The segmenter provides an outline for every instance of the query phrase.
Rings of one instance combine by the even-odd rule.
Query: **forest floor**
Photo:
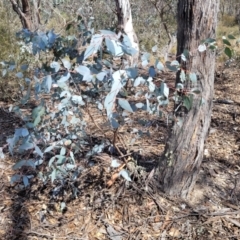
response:
[[[218,69],[215,84],[215,93],[211,127],[205,147],[204,159],[197,183],[188,200],[169,198],[156,187],[152,178],[158,160],[164,149],[164,145],[168,130],[167,123],[153,117],[142,116],[138,119],[134,119],[138,127],[145,135],[131,144],[133,132],[126,128],[120,129],[118,136],[118,147],[126,154],[137,162],[136,171],[131,175],[132,183],[120,178],[109,184],[109,179],[115,174],[107,165],[111,159],[106,151],[95,158],[93,163],[80,178],[78,184],[79,193],[77,198],[71,198],[68,194],[68,189],[63,189],[61,195],[54,198],[52,184],[43,185],[39,180],[33,180],[28,188],[20,190],[10,184],[10,178],[13,173],[12,166],[17,159],[7,158],[0,160],[0,239],[19,240],[45,240],[79,239],[88,240],[116,240],[193,239],[205,240],[209,239],[240,239],[240,96],[240,71],[238,65],[223,69]],[[94,132],[93,139],[102,137],[103,133],[112,137],[110,132],[104,131],[104,126],[100,117],[91,112],[92,123],[89,127],[89,131]],[[60,204],[64,201],[67,207],[62,211]],[[139,123],[140,118],[145,122],[145,126]],[[174,76],[168,81],[174,81]]]

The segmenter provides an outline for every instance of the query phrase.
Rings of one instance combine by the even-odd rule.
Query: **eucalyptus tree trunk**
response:
[[[32,31],[34,31],[38,29],[40,25],[40,17],[39,12],[40,8],[41,0],[32,0],[34,1],[26,0],[8,0],[11,2],[13,10],[17,13],[19,17],[23,28]]]
[[[236,16],[237,24],[238,22],[239,31],[240,33],[240,9],[238,9],[238,12]]]
[[[115,0],[116,2],[117,13],[118,23],[118,28],[126,34],[129,38],[131,42],[133,48],[135,48],[138,52],[138,53],[131,57],[131,65],[137,65],[139,53],[139,46],[138,39],[133,27],[132,19],[131,8],[129,0]]]
[[[178,0],[178,16],[177,14],[178,27],[177,42],[178,40],[177,52],[177,56],[181,55],[186,48],[189,52],[189,60],[186,65],[186,72],[188,71],[196,73],[198,77],[198,87],[201,93],[194,96],[191,109],[181,118],[174,122],[165,149],[165,151],[159,162],[159,167],[157,172],[157,176],[165,192],[170,195],[186,198],[192,189],[197,179],[203,157],[204,147],[204,142],[207,136],[210,124],[212,109],[212,103],[214,91],[214,82],[215,54],[210,50],[201,53],[197,51],[198,47],[203,39],[211,38],[215,38],[219,0],[200,1],[190,0]],[[177,75],[177,83],[179,80],[179,72]]]

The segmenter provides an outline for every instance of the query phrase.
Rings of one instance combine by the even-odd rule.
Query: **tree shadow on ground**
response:
[[[0,201],[1,217],[4,221],[2,219],[0,226],[0,239],[13,240],[28,240],[26,233],[31,227],[31,220],[28,208],[28,204],[29,194],[30,189],[19,190],[17,186],[14,187],[10,185],[9,177],[11,176],[12,172],[10,169],[11,160],[7,161],[4,161],[0,168],[4,165],[2,173],[0,176],[0,180],[2,184],[2,188],[0,197]]]
[[[12,203],[10,207],[9,218],[10,216],[8,229],[6,233],[6,234],[3,239],[10,240],[27,240],[29,239],[26,233],[30,230],[31,226],[30,214],[29,213],[27,205],[26,207],[26,202],[28,198],[27,195],[26,191],[22,190],[23,191],[16,192],[12,198]]]
[[[0,239],[13,240],[30,240],[32,236],[45,237],[52,240],[51,229],[62,228],[76,217],[68,217],[76,213],[69,213],[68,206],[73,204],[77,198],[81,199],[82,208],[89,208],[101,212],[110,205],[114,204],[118,204],[118,200],[125,196],[126,197],[125,201],[129,198],[141,204],[144,194],[140,194],[142,190],[137,190],[130,186],[126,187],[124,179],[119,177],[114,183],[112,188],[108,188],[107,183],[111,178],[114,173],[114,169],[108,170],[111,162],[111,156],[107,146],[103,153],[109,158],[100,161],[95,158],[86,159],[76,157],[76,162],[79,167],[81,165],[84,170],[77,180],[73,182],[68,178],[61,181],[56,181],[52,185],[50,181],[44,185],[36,176],[39,169],[30,171],[29,167],[23,167],[18,174],[27,175],[31,174],[35,176],[30,182],[29,186],[25,188],[20,188],[23,187],[22,179],[14,186],[10,186],[9,178],[15,173],[11,170],[5,173],[4,185],[4,193],[9,200],[5,218],[5,235],[0,235]],[[143,156],[138,152],[131,152],[130,154],[136,160],[136,164],[143,167],[149,172],[156,166],[157,160],[157,156]],[[11,169],[16,160],[8,158],[8,168]],[[133,176],[133,180],[137,186],[140,182],[140,176],[138,173],[138,177]],[[103,139],[94,138],[93,145],[101,143]],[[125,148],[119,148],[123,154],[128,154]],[[67,206],[61,209],[61,203],[63,203]],[[115,157],[120,157],[116,150]],[[124,195],[127,188],[128,196]],[[47,158],[44,164],[48,164]],[[131,197],[131,191],[134,197]],[[33,218],[33,211],[35,214]]]
[[[222,205],[227,207],[231,206],[237,208],[240,200],[240,184],[239,180],[240,172],[239,173],[240,156],[238,140],[240,135],[239,132],[239,115],[237,115],[236,119],[233,119],[231,112],[227,111],[228,105],[221,104],[215,106],[211,123],[210,133],[205,145],[205,155],[197,182],[193,192],[191,195],[192,201],[196,206],[207,206],[218,207]]]

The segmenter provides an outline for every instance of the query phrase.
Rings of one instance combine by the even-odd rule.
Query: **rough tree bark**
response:
[[[238,22],[239,31],[240,33],[240,9],[238,7],[238,12],[236,16],[237,24]]]
[[[29,0],[22,0],[20,1],[10,0],[13,10],[17,13],[19,17],[23,28],[25,29],[29,29],[30,31],[34,31],[38,29],[40,24],[40,17],[39,12],[40,8],[41,0],[33,0],[32,5],[32,7]]]
[[[170,195],[186,198],[191,191],[196,181],[199,171],[200,166],[202,162],[204,149],[204,142],[207,136],[210,124],[212,108],[212,103],[214,91],[214,80],[215,58],[215,54],[209,50],[203,53],[197,51],[200,41],[209,38],[214,38],[217,24],[218,0],[201,1],[189,0],[178,0],[178,31],[177,38],[178,42],[177,51],[177,57],[183,53],[184,49],[188,49],[190,53],[190,58],[187,65],[187,69],[197,74],[198,78],[198,83],[201,93],[194,97],[191,110],[182,118],[182,125],[176,122],[174,123],[166,145],[164,154],[160,160],[157,174],[164,191]]]
[[[132,19],[131,8],[129,0],[115,0],[116,2],[117,13],[118,23],[118,27],[128,36],[132,44],[132,47],[136,49],[138,52],[138,53],[131,57],[131,65],[136,65],[138,61],[139,51],[139,46],[138,39],[133,27]]]

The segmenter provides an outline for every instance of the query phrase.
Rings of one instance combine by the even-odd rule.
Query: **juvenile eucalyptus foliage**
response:
[[[94,155],[101,152],[107,147],[113,147],[107,139],[96,145],[86,153],[86,147],[90,146],[89,138],[86,132],[87,123],[83,119],[83,110],[89,106],[94,107],[107,116],[110,126],[113,131],[126,122],[130,114],[135,114],[139,111],[146,111],[152,114],[162,115],[159,106],[164,106],[168,103],[169,90],[164,81],[158,89],[152,82],[157,73],[164,70],[164,65],[156,59],[156,65],[149,68],[149,75],[141,76],[137,68],[130,68],[122,57],[126,55],[133,55],[138,51],[133,48],[127,35],[107,30],[99,30],[96,34],[90,25],[82,24],[81,29],[81,51],[79,51],[79,43],[77,38],[73,36],[61,37],[52,30],[45,32],[38,31],[32,32],[26,29],[17,33],[17,38],[26,44],[26,46],[31,46],[32,54],[39,57],[43,54],[52,56],[52,61],[44,62],[36,67],[30,68],[28,64],[17,66],[14,61],[9,62],[5,61],[1,63],[3,68],[2,73],[4,77],[15,72],[17,78],[26,81],[23,91],[24,95],[19,104],[10,110],[21,116],[25,123],[24,127],[16,129],[14,135],[9,137],[6,145],[1,148],[1,157],[4,158],[3,148],[7,148],[12,155],[19,154],[23,157],[12,168],[18,172],[11,178],[11,182],[21,188],[28,187],[32,176],[20,172],[27,167],[35,171],[40,179],[45,183],[49,180],[53,183],[57,182],[62,184],[65,178],[71,179],[72,184],[80,176],[83,169],[79,168],[75,158],[76,155],[89,159]],[[41,103],[32,110],[31,114],[23,114],[19,108],[34,98]],[[141,95],[146,99],[140,102],[136,101],[133,102],[129,101],[126,87],[129,80],[135,89],[135,97],[137,101]],[[150,54],[144,53],[142,57],[142,65],[146,68],[149,62]],[[123,169],[120,173],[127,181],[131,180],[126,170]],[[52,106],[43,98],[47,95],[51,98]],[[33,154],[29,160],[26,155],[30,150]],[[77,189],[72,185],[73,192],[77,195]],[[152,103],[149,99],[158,99],[156,103]],[[40,165],[44,165],[44,170],[39,171]],[[78,87],[78,85],[88,86],[83,89]],[[33,74],[29,79],[29,72]]]
[[[16,71],[16,77],[25,81],[25,94],[18,105],[10,109],[21,116],[25,123],[24,127],[16,129],[14,135],[7,139],[7,144],[0,148],[0,157],[4,159],[3,148],[8,148],[11,155],[18,154],[23,157],[12,167],[17,173],[11,177],[11,184],[16,184],[20,188],[28,187],[34,175],[21,173],[22,169],[29,168],[36,172],[39,179],[46,183],[50,181],[59,185],[54,188],[53,194],[57,195],[60,188],[64,186],[66,178],[70,183],[73,195],[77,197],[78,191],[74,184],[84,170],[78,165],[79,157],[76,161],[76,155],[89,160],[94,155],[103,151],[107,147],[114,148],[107,138],[86,152],[86,148],[91,145],[86,131],[87,123],[83,119],[84,110],[90,106],[94,107],[107,116],[110,129],[115,130],[122,124],[128,124],[131,114],[137,115],[139,111],[145,111],[149,114],[156,114],[160,117],[170,118],[162,109],[168,105],[169,101],[173,100],[188,111],[191,109],[193,99],[195,95],[200,93],[197,83],[197,75],[191,71],[185,72],[179,62],[175,60],[164,64],[156,59],[154,66],[149,66],[151,54],[144,51],[141,57],[141,64],[148,74],[140,74],[139,69],[130,67],[128,62],[123,59],[125,55],[135,55],[137,50],[132,46],[128,36],[121,32],[117,33],[109,30],[100,30],[95,33],[90,24],[83,23],[80,27],[81,44],[79,48],[79,39],[74,36],[61,37],[52,30],[44,32],[38,31],[32,32],[26,28],[17,33],[17,38],[24,42],[27,46],[31,46],[32,54],[36,56],[43,54],[50,55],[53,60],[44,62],[36,67],[29,68],[27,64],[20,65],[21,72],[15,70],[19,68],[14,61],[8,62],[2,62],[2,75],[4,76],[11,72]],[[174,90],[173,97],[169,97],[169,88],[163,80],[159,87],[154,84],[154,78],[167,68],[175,72],[180,70],[181,80]],[[41,103],[32,110],[30,114],[23,114],[19,108],[27,103],[33,98]],[[206,39],[199,47],[199,52],[205,51],[207,46],[213,48],[216,41],[212,39]],[[180,58],[183,63],[188,61],[189,52],[185,49]],[[120,175],[128,181],[132,181],[126,170],[122,170]],[[181,116],[175,116],[179,125],[181,126]],[[192,86],[186,90],[186,85],[190,81]],[[28,72],[32,72],[32,78],[26,77]],[[46,94],[50,99],[50,105],[45,99]],[[158,47],[154,46],[151,51],[156,52]],[[29,152],[31,152],[31,159],[27,158]],[[131,91],[127,88],[130,82]],[[78,85],[84,85],[84,88],[79,88]],[[135,101],[129,100],[130,95]]]

